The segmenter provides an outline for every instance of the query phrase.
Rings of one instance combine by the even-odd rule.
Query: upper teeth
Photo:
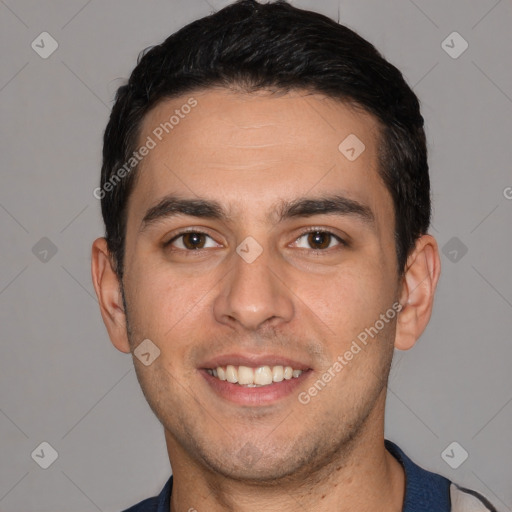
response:
[[[289,366],[262,366],[255,368],[244,366],[238,366],[228,365],[225,367],[218,367],[214,369],[208,369],[207,372],[211,375],[221,380],[242,385],[251,387],[268,385],[272,383],[299,377],[302,373],[302,370],[296,370]]]

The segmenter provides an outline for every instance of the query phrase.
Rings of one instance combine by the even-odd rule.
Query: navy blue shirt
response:
[[[403,508],[402,512],[462,512],[466,509],[496,512],[495,508],[482,496],[475,492],[459,487],[443,476],[424,470],[409,459],[399,447],[390,441],[385,440],[385,445],[388,451],[400,462],[404,469],[406,485]],[[172,488],[172,475],[166,483],[159,496],[147,499],[131,507],[123,512],[170,512],[170,503]]]

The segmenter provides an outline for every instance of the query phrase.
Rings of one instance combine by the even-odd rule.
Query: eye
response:
[[[297,247],[322,251],[330,248],[336,245],[346,245],[346,243],[339,237],[328,231],[325,231],[316,229],[304,233],[296,239],[295,243]],[[304,239],[301,246],[300,241]]]
[[[181,232],[175,236],[164,245],[167,246],[171,246],[175,248],[188,251],[215,247],[219,246],[210,236],[205,233],[196,231]],[[211,242],[207,243],[208,238]]]

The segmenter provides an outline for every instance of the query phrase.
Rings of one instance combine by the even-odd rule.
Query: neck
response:
[[[358,437],[348,451],[344,447],[343,454],[338,454],[328,463],[319,468],[272,483],[259,483],[234,480],[211,471],[203,466],[179,457],[171,462],[173,469],[173,489],[171,503],[171,512],[183,511],[236,512],[262,511],[267,512],[295,512],[302,509],[312,512],[346,512],[354,510],[364,511],[401,512],[405,489],[405,476],[401,464],[385,449],[383,429],[376,434],[368,432]],[[173,445],[173,455],[177,454]]]

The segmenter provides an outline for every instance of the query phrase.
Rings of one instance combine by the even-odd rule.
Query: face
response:
[[[159,356],[147,366],[134,358],[138,378],[149,404],[163,425],[173,467],[184,460],[236,478],[268,481],[321,466],[349,451],[355,440],[381,430],[385,387],[392,355],[396,319],[389,312],[399,295],[394,238],[393,202],[378,173],[378,129],[374,117],[323,96],[301,92],[273,95],[266,93],[243,94],[221,90],[208,90],[162,103],[145,117],[139,143],[144,144],[150,136],[156,144],[142,160],[135,187],[129,200],[123,284],[131,350],[148,338],[160,351]],[[157,128],[178,110],[181,115],[168,134]],[[192,96],[197,103],[193,108],[182,108]]]

